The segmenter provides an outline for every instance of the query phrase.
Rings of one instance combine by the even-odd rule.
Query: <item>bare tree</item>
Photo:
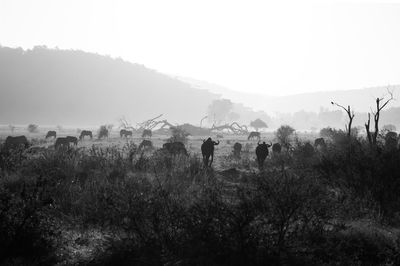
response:
[[[388,87],[387,90],[389,98],[385,101],[386,96],[380,98],[376,98],[376,111],[370,111],[372,112],[368,114],[368,120],[365,124],[365,126],[367,133],[367,137],[370,144],[371,145],[376,145],[377,141],[377,137],[379,133],[379,125],[380,113],[387,105],[390,101],[394,100],[393,93],[393,91],[390,91]],[[373,114],[374,122],[374,127],[375,131],[374,132],[370,132],[370,123],[371,113],[372,113]]]
[[[347,114],[349,118],[349,122],[348,125],[344,126],[346,127],[347,134],[350,138],[351,134],[351,126],[355,115],[353,109],[352,111],[350,106],[349,104],[347,108],[335,102],[331,102],[332,105],[335,105],[343,109]]]
[[[237,135],[244,134],[248,134],[248,130],[246,125],[240,125],[236,122],[232,122],[234,123],[221,125],[219,126],[215,126],[215,124],[212,125],[211,130],[212,131],[217,131],[226,129]]]
[[[172,127],[174,127],[174,125],[173,125],[166,120],[156,120],[158,119],[162,116],[164,115],[162,114],[154,118],[150,119],[149,119],[141,123],[138,123],[139,129],[137,130],[143,130],[147,129],[149,130],[153,130],[156,126],[161,125],[161,129],[162,129],[167,126],[171,128]]]
[[[202,126],[203,120],[209,117],[208,116],[208,115],[204,116],[200,121],[200,129]]]
[[[127,121],[125,117],[123,117],[119,119],[120,124],[119,128],[126,129],[131,129],[132,131],[136,130],[135,127],[132,126],[130,122]]]

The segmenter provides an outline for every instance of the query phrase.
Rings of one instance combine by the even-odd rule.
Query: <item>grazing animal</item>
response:
[[[326,148],[326,144],[324,138],[317,138],[316,140],[315,138],[314,145],[317,149],[323,148],[322,149]]]
[[[278,154],[281,153],[282,147],[280,143],[274,143],[272,146],[272,150],[274,154]]]
[[[66,137],[70,144],[71,143],[72,143],[76,146],[78,142],[78,139],[76,137],[72,136],[68,136]]]
[[[132,136],[132,131],[127,130],[123,129],[121,129],[120,132],[120,136],[121,138],[124,137]]]
[[[242,150],[242,144],[241,144],[237,142],[236,142],[233,147],[234,151],[233,149],[233,153],[234,157],[239,158],[240,158],[241,148]]]
[[[45,139],[52,137],[56,138],[56,131],[48,131],[46,135]]]
[[[152,142],[149,140],[143,140],[140,144],[138,148],[139,152],[140,151],[143,149],[152,148],[153,146]]]
[[[82,130],[80,136],[79,135],[79,140],[83,140],[85,136],[89,136],[91,140],[93,138],[92,131],[86,130]]]
[[[181,142],[173,142],[169,143],[170,142],[163,144],[163,148],[171,154],[177,155],[178,154],[183,154],[187,155],[187,151],[184,144]]]
[[[215,145],[219,145],[220,141],[216,142],[214,141],[210,138],[206,139],[208,140],[203,140],[203,144],[201,145],[201,149],[203,158],[203,162],[205,166],[209,166],[211,167],[213,161],[214,155],[214,147]],[[209,162],[210,156],[211,158],[210,164]]]
[[[29,147],[29,143],[27,139],[24,135],[20,136],[12,137],[14,136],[8,136],[5,141],[5,148],[8,149],[14,149],[20,147],[28,148]]]
[[[70,140],[66,137],[58,137],[56,140],[55,144],[55,148],[57,149],[61,147],[68,148],[69,148],[70,144]]]
[[[143,130],[142,134],[142,138],[149,137],[151,138],[152,136],[152,131],[148,129],[144,129],[146,130]]]
[[[262,170],[264,166],[264,162],[267,157],[269,153],[269,152],[268,148],[272,146],[272,142],[271,144],[266,144],[264,141],[261,145],[258,140],[258,145],[255,150],[257,158],[259,169]]]
[[[253,132],[255,131],[251,132],[250,133],[248,137],[248,140],[256,138],[257,140],[258,138],[258,142],[260,140],[261,136],[260,137],[260,132]]]

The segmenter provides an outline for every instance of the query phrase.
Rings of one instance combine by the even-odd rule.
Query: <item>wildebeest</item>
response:
[[[56,138],[56,131],[48,131],[46,135],[45,139],[52,137]]]
[[[173,155],[179,154],[183,154],[187,155],[187,151],[184,144],[181,142],[168,142],[163,144],[163,149],[164,149],[170,153],[171,154],[175,154]]]
[[[140,144],[138,148],[139,152],[140,151],[143,149],[152,148],[153,146],[152,142],[149,140],[143,140]]]
[[[234,157],[239,158],[240,158],[241,148],[242,150],[242,144],[241,144],[237,142],[236,142],[233,147],[233,153]]]
[[[317,138],[316,140],[315,138],[314,145],[317,149],[322,148],[326,148],[326,144],[324,138]]]
[[[58,137],[56,140],[55,144],[55,148],[57,149],[61,147],[68,148],[69,148],[70,143],[70,139],[69,139],[66,137]]]
[[[85,136],[89,136],[91,140],[93,138],[92,131],[86,130],[82,130],[80,135],[79,138],[81,140],[83,140]]]
[[[252,133],[251,131],[248,137],[248,140],[256,138],[256,139],[260,140],[261,136],[260,137],[260,132],[257,132],[253,131]]]
[[[76,146],[78,142],[78,139],[76,137],[72,136],[68,136],[66,137],[70,144],[71,143],[72,143]]]
[[[208,140],[203,140],[203,144],[201,145],[201,149],[202,153],[204,166],[209,166],[211,167],[213,161],[214,155],[214,147],[215,145],[219,145],[220,141],[216,142],[214,141],[210,138],[206,139]],[[211,158],[210,164],[209,162],[210,156]]]
[[[278,154],[281,153],[282,148],[280,143],[274,143],[272,146],[272,150],[274,154]]]
[[[152,136],[152,131],[148,129],[144,129],[146,130],[143,130],[142,134],[142,138],[149,137],[151,138]]]
[[[120,136],[121,138],[124,137],[132,136],[132,131],[130,131],[125,129],[121,129],[120,132]]]
[[[272,142],[271,144],[266,144],[264,141],[261,145],[258,141],[258,146],[257,146],[255,151],[256,153],[259,169],[262,170],[263,168],[264,162],[267,157],[269,153],[268,148],[272,146]]]
[[[22,136],[18,136],[12,137],[14,136],[8,136],[5,141],[5,148],[8,149],[12,149],[20,147],[28,148],[29,147],[29,143],[27,139],[23,134]]]

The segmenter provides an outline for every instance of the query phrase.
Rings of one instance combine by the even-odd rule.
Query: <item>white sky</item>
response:
[[[77,49],[109,55],[145,65],[161,72],[190,77],[216,83],[240,91],[280,95],[322,90],[353,89],[377,85],[400,84],[400,1],[393,1],[384,3],[371,1],[334,2],[330,1],[241,1],[203,0],[199,1],[181,0],[106,1],[98,0],[87,1],[55,0],[0,0],[0,44],[4,46],[30,48],[36,45],[44,45],[66,49]]]

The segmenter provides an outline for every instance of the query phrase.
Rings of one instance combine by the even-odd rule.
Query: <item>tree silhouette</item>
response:
[[[257,132],[260,128],[268,128],[267,124],[262,120],[258,118],[258,119],[255,120],[250,123],[250,126],[255,128]]]
[[[332,105],[335,105],[341,108],[346,111],[347,114],[349,118],[349,122],[347,126],[346,124],[346,128],[348,137],[352,136],[351,135],[351,128],[353,120],[355,115],[353,109],[352,111],[350,105],[346,108],[343,106],[335,102],[331,102]]]

